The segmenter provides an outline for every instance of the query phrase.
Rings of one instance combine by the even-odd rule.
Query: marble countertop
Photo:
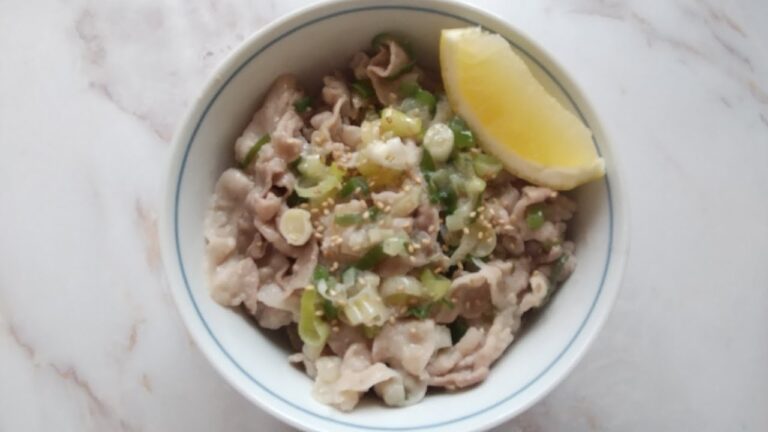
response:
[[[0,383],[0,431],[205,431],[290,430],[242,398],[219,377],[189,340],[171,300],[159,256],[156,222],[173,130],[213,67],[247,35],[279,16],[305,4],[304,0],[229,2],[215,0],[101,1],[0,1]],[[622,291],[600,337],[570,377],[542,401],[498,431],[768,431],[768,87],[768,1],[743,1],[485,0],[477,4],[508,19],[556,56],[590,97],[617,145],[630,197],[632,245]]]

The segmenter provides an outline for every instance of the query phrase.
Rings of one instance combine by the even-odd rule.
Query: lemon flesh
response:
[[[535,78],[523,60],[501,36],[484,32],[478,27],[442,30],[440,44],[440,62],[442,78],[451,106],[467,123],[477,136],[482,148],[499,159],[511,173],[532,183],[561,190],[570,189],[604,175],[604,162],[598,155],[593,144],[591,131],[574,115],[563,107]]]

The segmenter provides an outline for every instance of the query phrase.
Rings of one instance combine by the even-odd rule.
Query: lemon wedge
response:
[[[482,148],[499,159],[511,173],[532,183],[560,190],[568,190],[604,175],[604,160],[599,157],[593,144],[591,131],[574,115],[563,107],[535,78],[523,60],[501,36],[485,32],[478,28],[443,29],[440,41],[440,64],[442,77],[449,101],[454,111],[462,117],[477,136]]]

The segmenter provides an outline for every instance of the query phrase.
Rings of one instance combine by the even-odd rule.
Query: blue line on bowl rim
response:
[[[182,180],[189,152],[198,131],[209,110],[222,92],[234,77],[257,56],[276,43],[295,32],[318,22],[342,15],[373,10],[406,10],[425,13],[430,13],[448,17],[476,26],[481,25],[464,17],[446,12],[424,7],[392,5],[394,6],[373,6],[347,9],[331,13],[305,22],[285,32],[273,39],[250,55],[220,86],[204,109],[189,139],[183,155],[176,186],[173,223],[175,244],[179,267],[187,292],[197,314],[208,333],[222,352],[244,375],[270,395],[293,408],[320,419],[343,426],[382,431],[396,431],[434,428],[463,421],[492,409],[510,400],[535,383],[551,369],[569,349],[588,321],[601,294],[610,264],[613,242],[613,204],[608,174],[604,178],[608,198],[609,222],[609,238],[605,265],[598,289],[587,314],[575,333],[563,349],[539,374],[526,384],[500,400],[473,413],[436,423],[423,425],[403,427],[378,427],[347,422],[321,415],[306,409],[282,397],[261,383],[251,375],[233,358],[216,337],[203,316],[191,290],[181,256],[178,227],[178,210]],[[542,69],[566,96],[577,112],[582,121],[589,127],[587,120],[569,93],[549,70],[534,56],[514,42],[505,37],[506,40]],[[593,135],[593,142],[598,153],[602,153]],[[482,26],[490,31],[499,34],[503,34],[490,28]]]

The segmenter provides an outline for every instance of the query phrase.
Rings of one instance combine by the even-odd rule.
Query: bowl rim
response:
[[[319,427],[291,414],[298,410],[304,415],[330,423],[337,427],[382,431],[419,430],[443,427],[472,421],[475,427],[493,427],[528,408],[547,394],[570,373],[596,338],[612,307],[619,290],[629,245],[627,236],[629,221],[622,187],[614,149],[591,104],[565,70],[550,54],[524,33],[502,18],[471,5],[454,1],[423,0],[417,4],[403,2],[379,1],[330,0],[309,5],[281,17],[255,32],[238,45],[219,65],[188,109],[174,135],[160,228],[164,266],[176,307],[195,343],[218,372],[245,397],[280,419],[298,427]],[[309,410],[284,398],[258,381],[230,355],[211,330],[197,304],[188,281],[180,251],[178,225],[178,208],[181,186],[188,155],[197,133],[209,110],[232,79],[259,54],[289,35],[315,23],[338,16],[371,10],[399,10],[443,15],[476,26],[480,24],[456,13],[467,12],[481,16],[483,21],[494,24],[483,28],[502,35],[512,45],[543,70],[575,107],[579,117],[593,132],[593,142],[599,154],[610,153],[613,170],[609,169],[603,179],[606,187],[610,223],[605,265],[599,287],[586,315],[566,345],[551,362],[529,382],[500,400],[463,416],[439,422],[405,427],[372,426],[345,421]],[[481,415],[509,402],[546,376],[557,365],[560,371],[539,389],[517,406],[493,417],[485,418]],[[251,383],[255,384],[272,397],[272,401],[251,392]],[[236,377],[229,368],[221,363],[223,354],[242,374]],[[511,34],[535,51],[538,57],[515,41],[505,36]],[[603,314],[592,315],[599,300],[603,302]],[[270,36],[293,21],[299,21],[275,36]],[[594,327],[590,333],[581,334],[588,322]],[[567,363],[558,363],[567,353],[573,358]],[[576,348],[572,344],[581,337],[583,341]],[[604,290],[607,281],[612,289]],[[596,134],[602,138],[598,144]],[[591,125],[587,117],[594,119]],[[278,401],[284,406],[275,406]]]

